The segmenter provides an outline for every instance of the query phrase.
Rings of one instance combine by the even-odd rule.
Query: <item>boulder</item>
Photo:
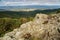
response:
[[[60,40],[60,21],[59,23],[60,19],[60,16],[57,15],[60,15],[60,14],[53,14],[49,15],[45,14],[37,14],[33,21],[28,22],[21,25],[20,28],[15,29],[11,32],[5,34],[0,40]]]

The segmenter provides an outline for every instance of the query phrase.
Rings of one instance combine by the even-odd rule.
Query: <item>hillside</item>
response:
[[[17,28],[12,31],[13,32],[6,33],[2,38],[1,36],[0,40],[60,40],[60,13],[58,14],[53,14],[49,15],[45,14],[37,14],[33,21],[28,22],[21,25],[20,28]]]
[[[27,17],[33,17],[38,13],[45,13],[46,14],[55,13],[60,10],[60,9],[53,9],[41,10],[37,10],[39,9],[32,11],[10,11],[4,10],[6,11],[1,10],[3,11],[0,10],[0,18],[7,17],[14,18]]]

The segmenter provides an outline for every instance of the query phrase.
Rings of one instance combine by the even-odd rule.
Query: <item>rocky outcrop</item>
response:
[[[58,14],[53,14],[49,15],[43,14],[37,14],[33,21],[31,21],[21,25],[20,28],[15,29],[11,32],[5,34],[4,37],[3,36],[0,40],[60,40],[60,13]]]

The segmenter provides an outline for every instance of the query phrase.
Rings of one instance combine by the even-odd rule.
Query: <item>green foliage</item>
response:
[[[0,18],[7,17],[11,18],[15,18],[26,17],[33,17],[38,13],[42,13],[46,14],[57,13],[55,12],[59,13],[60,11],[60,9],[52,9],[40,10],[37,9],[33,11],[27,11],[29,12],[25,11],[0,11]]]
[[[0,18],[0,36],[2,36],[6,33],[11,31],[16,28],[19,28],[21,24],[25,23],[29,21],[33,21],[32,20],[31,18],[22,18],[18,19],[6,18]]]

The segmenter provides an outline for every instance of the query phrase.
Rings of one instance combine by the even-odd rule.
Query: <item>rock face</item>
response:
[[[11,32],[5,34],[4,37],[3,36],[0,40],[60,40],[60,13],[58,14],[53,14],[49,15],[43,14],[37,14],[33,21],[31,21],[21,25],[20,28],[15,29]]]

